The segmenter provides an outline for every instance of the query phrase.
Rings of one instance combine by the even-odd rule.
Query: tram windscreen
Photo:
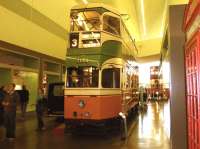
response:
[[[120,88],[120,69],[118,68],[110,68],[108,69],[104,69],[102,72],[102,87],[105,88]]]
[[[100,70],[95,67],[69,67],[71,68],[67,68],[67,84],[66,82],[67,87],[74,88],[91,88],[98,87],[99,71]]]
[[[99,12],[93,10],[83,11],[78,11],[78,12],[74,10],[75,11],[72,11],[70,16],[71,18],[71,31],[89,31],[100,30],[101,21],[100,20],[100,13],[97,13]]]
[[[120,22],[119,18],[113,17],[108,15],[104,15],[103,20],[103,30],[110,33],[117,35],[120,35]]]

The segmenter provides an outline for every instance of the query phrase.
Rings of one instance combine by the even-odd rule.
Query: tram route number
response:
[[[72,39],[71,45],[73,46],[71,47],[77,47],[78,45],[78,40],[76,39]]]
[[[79,34],[75,33],[71,33],[73,34],[70,34],[70,48],[78,48],[79,44]]]

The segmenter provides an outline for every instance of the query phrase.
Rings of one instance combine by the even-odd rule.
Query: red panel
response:
[[[65,110],[64,115],[65,119],[78,119],[97,120],[101,120],[106,119],[113,118],[118,116],[118,113],[122,111],[122,105],[121,107],[122,99],[121,95],[113,95],[111,96],[65,96],[64,104],[65,108],[64,107]],[[84,101],[85,105],[82,109],[80,106],[79,107],[80,101]],[[76,117],[74,114],[73,116],[74,112],[76,112]]]
[[[200,46],[199,42],[200,36],[199,30],[192,39],[186,44],[185,53],[185,59],[186,73],[187,97],[186,101],[187,105],[187,110],[188,130],[188,148],[191,149],[200,149],[200,123],[200,75],[200,59],[199,61],[200,55]]]
[[[185,31],[189,29],[189,28],[192,24],[195,19],[199,13],[200,11],[200,0],[190,0],[190,1],[186,8],[185,13],[184,21],[183,25],[184,24],[183,26]]]

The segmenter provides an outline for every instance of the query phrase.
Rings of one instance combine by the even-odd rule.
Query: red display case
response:
[[[147,89],[147,93],[149,98],[155,100],[168,100],[169,98],[169,89],[164,87],[162,73],[158,73],[161,71],[160,70],[159,66],[151,66],[150,69],[150,84],[149,88],[145,88]]]
[[[200,22],[200,0],[190,0],[185,12],[184,26],[184,30],[186,33],[187,38],[186,39],[185,51],[186,83],[187,90],[186,94],[187,98],[186,97],[187,111],[188,133],[188,148],[191,149],[200,149],[200,28],[199,30]]]

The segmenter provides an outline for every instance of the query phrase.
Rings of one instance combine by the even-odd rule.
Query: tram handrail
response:
[[[137,53],[138,53],[138,50],[135,44],[135,39],[133,39],[128,30],[124,22],[122,21],[120,22],[122,22],[122,26],[123,26],[125,30],[133,44]],[[120,14],[121,21],[122,19],[123,20],[122,16]]]

